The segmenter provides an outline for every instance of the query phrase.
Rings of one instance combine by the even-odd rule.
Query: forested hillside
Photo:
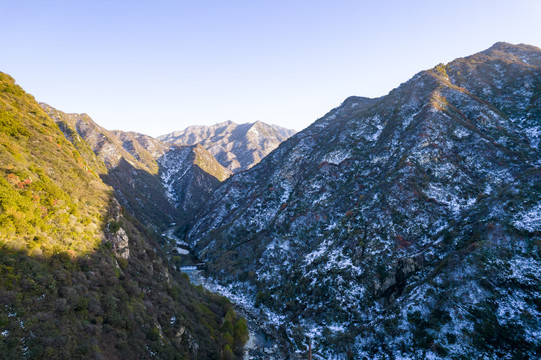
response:
[[[157,243],[156,235],[125,211],[115,199],[112,188],[99,179],[108,171],[106,165],[90,151],[91,146],[65,123],[62,131],[33,98],[19,87],[10,76],[0,73],[0,351],[5,359],[37,358],[60,359],[86,358],[111,359],[143,358],[178,359],[190,358],[227,359],[239,357],[247,335],[245,321],[237,316],[228,300],[190,285],[189,280],[171,268]]]

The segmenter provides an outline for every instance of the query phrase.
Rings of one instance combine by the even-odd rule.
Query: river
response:
[[[195,269],[191,265],[180,269],[187,274],[193,284],[202,286],[208,290],[229,298],[233,304],[237,313],[244,317],[247,321],[249,333],[249,338],[245,346],[244,360],[283,360],[289,358],[280,351],[279,343],[263,329],[261,320],[244,306],[227,294],[222,291],[220,286],[210,279],[206,277],[203,270]],[[167,238],[175,244],[174,248],[178,254],[190,256],[191,254],[188,245],[180,239],[174,233],[177,228],[173,227],[165,231],[162,235]]]
[[[208,290],[219,294],[228,297],[233,304],[237,313],[244,317],[247,321],[249,333],[249,338],[245,346],[244,360],[283,360],[287,358],[280,350],[278,342],[263,329],[261,325],[261,321],[256,317],[250,311],[223,292],[220,292],[220,287],[214,282],[204,276],[204,270],[183,270],[190,278],[191,282],[196,285],[200,285]]]

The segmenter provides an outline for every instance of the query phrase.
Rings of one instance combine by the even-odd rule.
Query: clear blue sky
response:
[[[86,112],[105,128],[137,131],[155,136],[196,124],[210,124],[230,120],[240,123],[258,120],[300,130],[352,95],[375,97],[384,95],[419,71],[486,49],[498,41],[541,45],[541,0],[375,1],[281,1],[263,1],[69,0],[0,0],[2,15],[0,70],[13,76],[22,87],[36,98],[66,112]]]

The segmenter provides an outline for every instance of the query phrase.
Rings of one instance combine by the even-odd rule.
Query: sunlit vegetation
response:
[[[68,142],[58,127],[41,109],[32,97],[24,92],[8,75],[0,74],[1,97],[0,108],[0,246],[23,251],[31,255],[48,256],[68,251],[72,254],[82,254],[94,249],[101,239],[101,232],[112,190],[105,186],[89,168],[72,144]]]
[[[204,171],[209,174],[213,176],[220,181],[225,181],[230,175],[226,168],[220,165],[211,154],[200,145],[196,145],[193,149],[195,156],[194,164],[198,166]]]
[[[31,359],[78,358],[128,359],[145,358],[172,359],[237,359],[247,336],[246,322],[235,314],[228,300],[191,285],[188,279],[172,269],[158,246],[156,235],[123,210],[114,199],[112,188],[104,184],[98,175],[106,171],[104,164],[91,153],[89,146],[68,123],[60,123],[64,132],[41,108],[32,97],[24,92],[8,75],[0,73],[0,352],[2,359]],[[117,257],[111,239],[122,228],[129,237],[129,257]]]

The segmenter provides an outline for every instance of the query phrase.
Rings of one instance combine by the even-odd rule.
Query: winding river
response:
[[[233,304],[237,313],[244,317],[247,321],[249,333],[249,338],[245,346],[244,360],[283,360],[287,358],[280,350],[278,342],[264,330],[262,321],[255,315],[241,304],[237,302],[228,294],[222,291],[223,288],[211,279],[206,277],[204,271],[195,266],[181,267],[180,271],[187,274],[193,284],[202,286],[209,291],[228,297]],[[174,248],[178,254],[185,255],[192,255],[187,244],[180,239],[174,234],[176,226],[165,231],[162,235],[177,245]]]

